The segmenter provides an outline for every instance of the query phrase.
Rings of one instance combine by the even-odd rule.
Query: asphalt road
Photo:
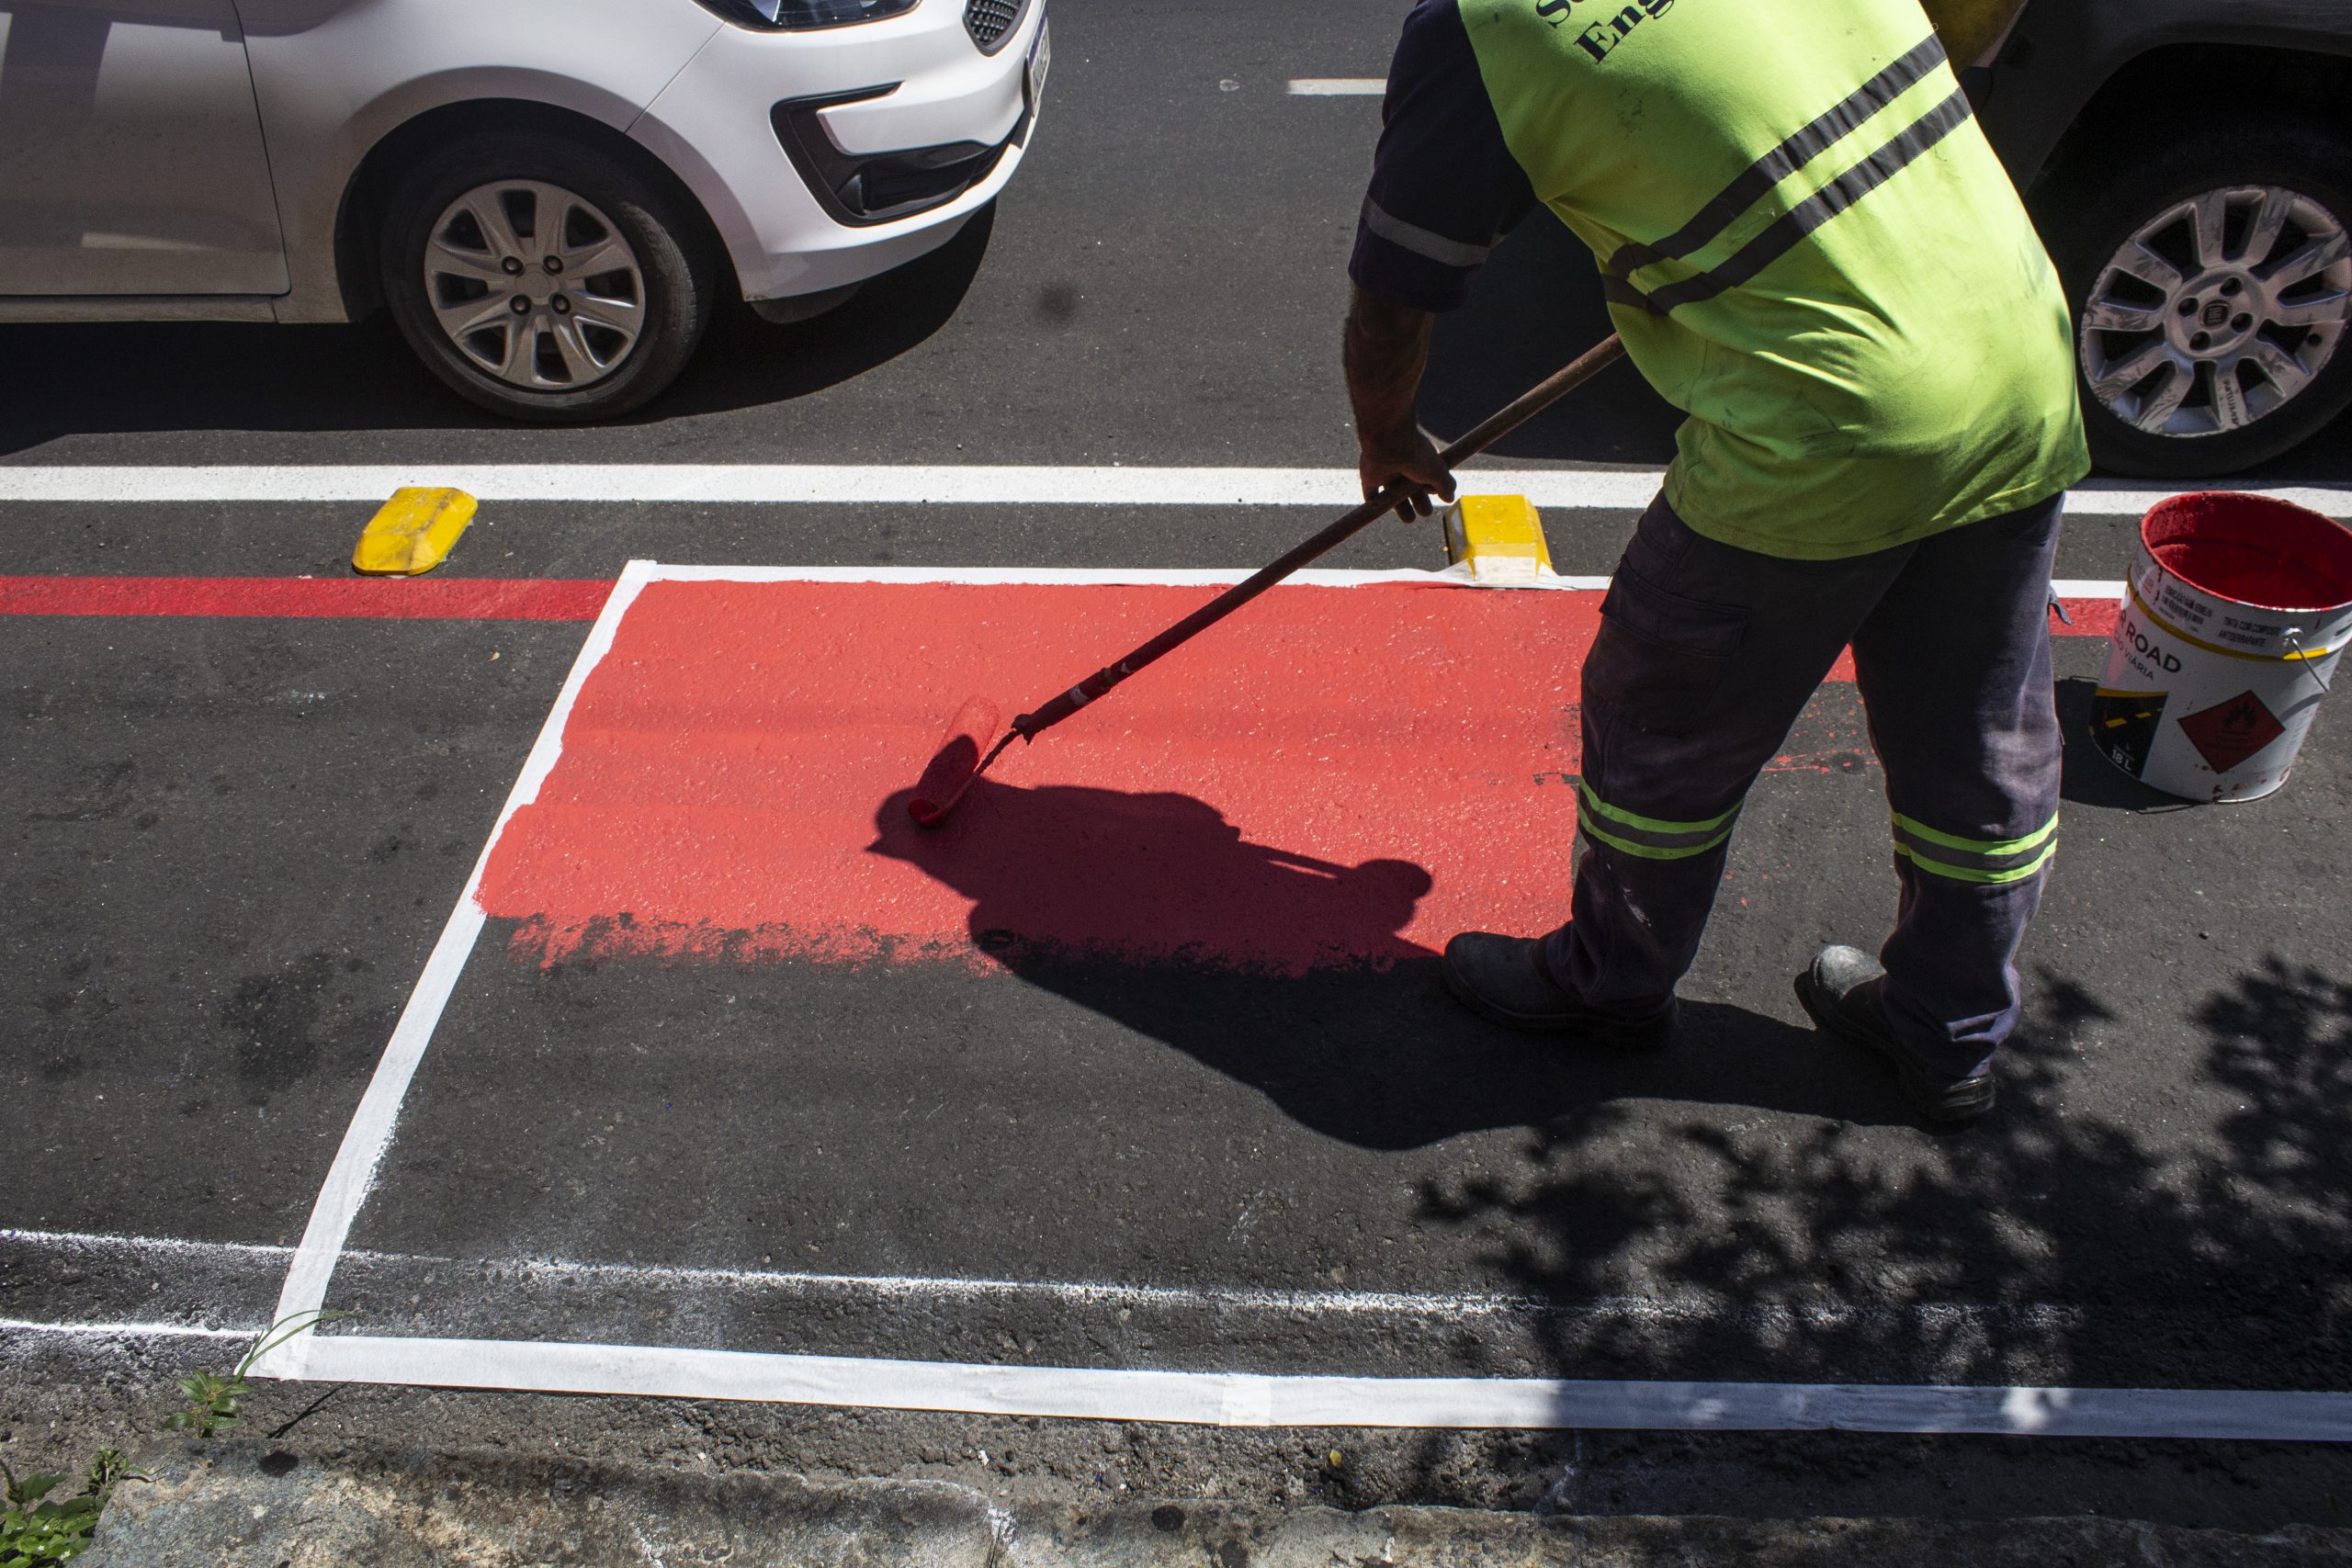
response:
[[[2341,1259],[2352,1245],[2352,951],[2330,905],[2346,880],[2352,738],[2324,719],[2287,795],[2240,810],[2171,810],[2086,753],[2069,758],[2066,852],[2026,962],[2033,1024],[2011,1053],[2000,1119],[1959,1137],[1922,1130],[1883,1080],[1801,1028],[1787,977],[1821,940],[1868,940],[1891,912],[1881,800],[1849,694],[1829,689],[1802,731],[1852,761],[1768,775],[1740,830],[1731,891],[1692,980],[1690,1037],[1657,1062],[1595,1063],[1495,1034],[1438,996],[1428,960],[1291,978],[1033,954],[983,975],[964,964],[517,963],[495,923],[472,952],[331,1298],[376,1333],[537,1337],[1052,1365],[1424,1374],[2352,1390]],[[259,1324],[379,1053],[583,637],[576,622],[0,618],[10,697],[0,942],[0,1316],[36,1323]],[[667,400],[613,428],[524,432],[480,421],[411,362],[389,327],[0,327],[0,358],[41,368],[39,392],[0,409],[0,463],[800,462],[1343,466],[1350,457],[1335,336],[1375,101],[1288,96],[1288,77],[1380,74],[1396,8],[1057,0],[1057,71],[1038,147],[992,219],[819,322],[779,329],[731,313]],[[1616,1439],[1600,1482],[1580,1447],[1396,1449],[1375,1482],[1314,1473],[1320,1495],[1755,1511],[2115,1508],[2188,1522],[2339,1521],[2352,1475],[2339,1451],[2251,1445],[2052,1444],[2030,1461],[1990,1441]],[[504,504],[487,507],[448,575],[602,579],[633,558],[724,563],[1237,567],[1272,554],[1315,522],[1299,508]],[[366,507],[263,502],[0,506],[0,574],[322,576],[341,570]],[[1606,331],[1586,263],[1541,221],[1515,235],[1442,339],[1425,413],[1455,429]],[[851,1433],[786,1412],[716,1417],[757,1461],[945,1474],[996,1440],[989,1423],[863,1417]],[[1620,368],[1505,448],[1510,463],[1653,465],[1670,453],[1671,416]],[[522,1433],[584,1450],[660,1412],[385,1395],[337,1419]],[[1295,1454],[1148,1438],[1144,1468],[1193,1485],[1263,1487]],[[1020,1428],[1032,1465],[1080,1492],[1134,1458],[1049,1423]],[[1551,519],[1561,570],[1606,572],[1632,517],[1591,509]],[[2102,517],[2070,529],[2060,576],[2120,576],[2132,525]],[[1427,532],[1379,527],[1332,565],[1433,566]],[[2076,731],[2099,646],[2061,643],[2062,702]],[[2341,426],[2274,476],[2343,480]],[[102,1377],[37,1335],[9,1354],[65,1382]],[[899,1288],[908,1280],[996,1281],[959,1294]]]

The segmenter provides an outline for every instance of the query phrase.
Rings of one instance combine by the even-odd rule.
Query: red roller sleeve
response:
[[[916,825],[934,828],[944,820],[980,771],[990,742],[997,739],[1001,728],[1001,710],[983,697],[967,700],[957,711],[916,785],[907,809]]]

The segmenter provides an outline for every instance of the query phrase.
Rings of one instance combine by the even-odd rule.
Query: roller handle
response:
[[[1396,508],[1405,497],[1405,486],[1394,479],[1351,511],[1112,664],[1093,672],[1069,690],[1011,721],[1011,730],[1027,741],[1063,720]],[[1443,449],[1440,459],[1449,472],[1622,357],[1625,351],[1620,337],[1612,335],[1522,395]]]

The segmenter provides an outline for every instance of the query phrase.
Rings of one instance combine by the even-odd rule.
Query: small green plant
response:
[[[300,1333],[351,1314],[322,1309],[292,1314],[277,1321],[261,1336],[228,1377],[203,1371],[188,1372],[175,1381],[189,1404],[166,1417],[162,1424],[164,1429],[187,1431],[202,1439],[233,1427],[239,1423],[241,1400],[251,1392],[245,1379],[252,1367],[271,1349]],[[0,1558],[0,1568],[15,1568],[4,1558]]]
[[[141,1472],[130,1470],[118,1450],[101,1449],[86,1472],[82,1495],[57,1502],[48,1499],[65,1478],[53,1474],[29,1473],[21,1478],[0,1461],[0,1478],[5,1478],[5,1503],[0,1505],[0,1568],[47,1568],[70,1562],[88,1547],[99,1513],[122,1481],[148,1479]]]

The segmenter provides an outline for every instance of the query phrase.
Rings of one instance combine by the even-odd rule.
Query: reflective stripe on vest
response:
[[[1956,89],[1928,111],[1815,193],[1793,205],[1718,265],[1648,292],[1627,281],[1626,274],[1699,251],[1785,179],[1858,130],[1946,58],[1932,34],[1835,107],[1796,133],[1745,172],[1676,234],[1655,244],[1631,243],[1620,248],[1607,262],[1603,288],[1610,300],[1661,315],[1746,283],[1818,229],[1938,144],[1973,114],[1965,94]]]

